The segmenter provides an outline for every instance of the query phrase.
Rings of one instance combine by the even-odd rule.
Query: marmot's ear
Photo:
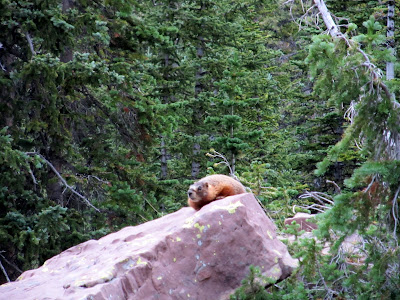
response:
[[[208,182],[205,182],[204,184],[204,188],[208,188]]]

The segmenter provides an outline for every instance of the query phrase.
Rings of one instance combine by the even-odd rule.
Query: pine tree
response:
[[[331,30],[329,35],[319,35],[314,37],[307,59],[315,83],[314,92],[327,99],[340,111],[345,107],[349,107],[347,114],[351,121],[340,142],[329,150],[325,159],[318,167],[317,174],[322,174],[355,144],[360,148],[359,153],[366,159],[345,182],[345,186],[341,193],[336,196],[334,206],[319,217],[317,236],[321,239],[330,240],[334,233],[336,242],[331,248],[332,256],[321,257],[322,244],[314,241],[304,241],[299,250],[304,264],[302,270],[303,282],[287,285],[294,292],[300,288],[309,287],[307,292],[314,297],[339,297],[358,298],[393,297],[399,288],[398,276],[394,270],[398,268],[398,258],[397,243],[399,232],[397,227],[399,183],[397,139],[400,121],[398,117],[399,106],[394,93],[388,89],[378,66],[383,66],[385,62],[394,59],[383,46],[384,39],[383,28],[372,15],[368,20],[363,22],[363,28],[358,29],[354,23],[347,24],[346,32]],[[345,237],[357,232],[365,241],[365,266],[348,263],[352,258],[337,254]],[[323,293],[311,286],[322,282]],[[323,5],[323,1],[318,1],[318,5]]]
[[[148,47],[158,43],[162,36],[156,35],[152,27],[140,18],[148,13],[140,4],[127,1],[70,2],[65,0],[60,7],[60,1],[4,1],[0,4],[1,42],[0,56],[1,72],[0,122],[2,143],[0,167],[2,171],[0,202],[0,243],[6,259],[21,269],[36,267],[46,259],[68,247],[93,237],[98,237],[121,226],[145,221],[159,215],[154,195],[156,179],[150,171],[145,151],[155,142],[154,136],[166,123],[161,114],[163,107],[155,88],[154,63],[148,58]],[[8,265],[7,269],[14,280],[18,273]]]

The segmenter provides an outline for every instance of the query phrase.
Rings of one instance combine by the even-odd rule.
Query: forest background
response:
[[[398,91],[398,30],[388,39],[387,18],[399,16],[398,1],[325,1],[342,35],[329,35],[312,1],[191,0],[185,1],[78,0],[18,1],[0,0],[0,267],[0,283],[16,279],[22,271],[37,267],[47,259],[76,244],[102,236],[126,226],[145,222],[177,210],[186,204],[186,192],[190,182],[208,174],[233,172],[258,198],[281,229],[285,218],[297,211],[326,212],[319,221],[321,243],[309,239],[292,245],[292,251],[304,261],[297,274],[289,281],[271,287],[266,296],[261,288],[237,294],[240,299],[261,293],[263,297],[307,299],[317,297],[393,297],[400,288],[398,205],[400,170]],[[357,231],[364,237],[364,263],[355,264],[341,254],[339,245],[345,237]],[[322,242],[334,238],[337,242],[330,255],[321,256]],[[386,78],[386,64],[394,65],[394,76]]]

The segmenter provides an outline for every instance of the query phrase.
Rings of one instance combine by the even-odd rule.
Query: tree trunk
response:
[[[393,56],[395,57],[395,46],[394,31],[395,29],[394,24],[395,2],[394,0],[388,0],[387,23],[387,47]],[[398,132],[392,133],[392,136],[388,136],[392,139],[388,140],[392,148],[391,158],[398,160],[400,159],[400,151],[399,147],[400,143],[400,137]],[[388,61],[386,64],[386,80],[391,80],[395,79],[394,62]],[[395,95],[396,94],[392,93],[392,98],[395,99]]]
[[[235,172],[236,157],[234,151],[231,151],[231,160],[230,165],[231,163],[231,170],[233,176]],[[231,137],[233,140],[234,136],[234,126],[232,125],[230,129],[231,131]],[[234,107],[232,107],[231,110],[231,116],[235,115],[234,114]]]
[[[165,143],[165,137],[163,134],[161,137],[161,146],[160,144],[161,150],[160,148],[161,156],[161,179],[164,180],[167,178],[168,172],[167,160],[168,161],[167,155],[167,151]],[[169,56],[169,54],[165,54],[164,57],[164,64],[166,71],[167,72],[163,74],[164,80],[168,80],[168,67],[170,63]],[[170,95],[164,95],[163,98],[163,104],[168,104]]]
[[[328,30],[330,35],[331,35],[334,37],[340,34],[340,31],[339,31],[337,26],[333,20],[323,0],[314,0],[314,2],[317,6],[319,11]]]
[[[73,52],[70,46],[65,46],[60,56],[60,61],[65,63],[71,61],[73,58]],[[62,0],[62,12],[65,13],[73,6],[73,1],[71,0]]]
[[[161,136],[161,179],[164,180],[167,178],[168,171],[167,160],[167,152],[165,144],[165,137],[163,136]]]
[[[193,146],[193,150],[191,173],[191,177],[194,179],[198,178],[198,176],[200,172],[200,164],[196,159],[198,155],[200,152],[201,147],[199,143],[200,142],[197,142],[199,135],[200,137],[200,132],[196,131],[194,137],[195,135],[195,142]],[[203,86],[201,82],[201,79],[204,75],[204,69],[200,66],[196,72],[195,94],[195,98],[197,98],[199,93],[200,94],[203,90]],[[203,42],[203,38],[199,36],[199,45],[197,48],[197,56],[200,60],[203,57],[204,53],[204,48],[202,44]]]
[[[197,142],[196,141],[193,147],[193,155],[191,171],[191,177],[194,179],[198,178],[200,171],[200,164],[196,159],[200,152],[200,150],[201,148],[199,143]],[[196,137],[199,136],[199,132],[195,134]]]
[[[388,38],[387,42],[388,46],[387,46],[393,56],[395,55],[394,34],[395,27],[394,26],[395,1],[393,0],[389,0],[388,2],[387,23],[387,38]],[[394,62],[387,62],[386,65],[386,80],[390,80],[394,79]]]
[[[400,160],[400,133],[396,130],[391,131],[386,129],[383,133],[387,147],[386,151],[389,155],[390,159],[396,160]],[[323,0],[314,0],[314,2],[317,6],[327,28],[332,37],[340,37],[340,33],[329,12]],[[388,47],[393,55],[395,54],[394,35],[394,22],[395,0],[388,0],[387,27]],[[388,98],[391,100],[394,110],[398,110],[399,104],[395,98],[395,94],[389,90],[384,82],[380,82],[379,85],[383,90]],[[386,62],[386,79],[390,80],[394,79],[394,62]],[[374,77],[378,78],[379,76],[375,70],[370,70]],[[359,49],[359,50],[365,57],[365,53]]]

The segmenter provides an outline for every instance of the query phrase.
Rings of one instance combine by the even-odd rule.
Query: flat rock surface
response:
[[[259,266],[263,274],[278,280],[286,278],[297,265],[297,261],[290,257],[285,245],[277,239],[274,224],[264,213],[254,197],[250,194],[241,194],[210,203],[197,212],[187,207],[158,219],[133,227],[128,227],[97,240],[91,240],[73,247],[50,259],[37,269],[24,272],[17,281],[0,286],[0,298],[12,300],[23,299],[184,299],[227,299],[248,273],[250,265]]]

